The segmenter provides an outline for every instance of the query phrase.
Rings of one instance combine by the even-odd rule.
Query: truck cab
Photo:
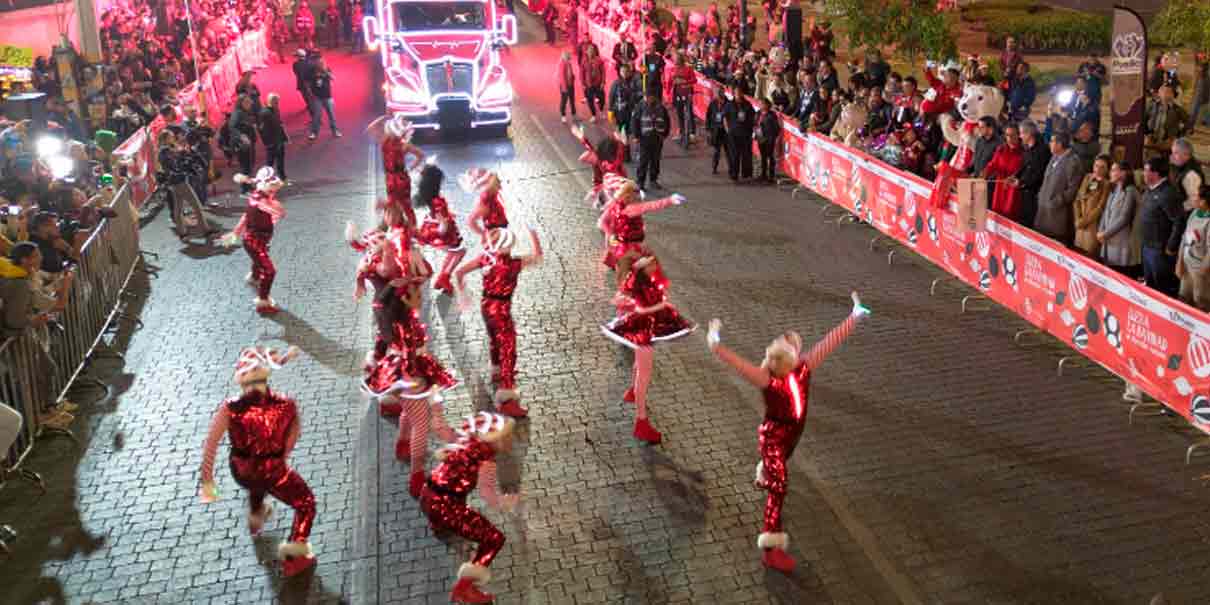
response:
[[[489,127],[506,127],[510,124],[513,91],[507,72],[500,62],[500,48],[517,43],[517,25],[515,16],[497,6],[495,0],[376,0],[376,15],[364,17],[363,34],[369,50],[379,52],[385,74],[383,88],[388,114],[404,114],[417,128],[454,129]]]

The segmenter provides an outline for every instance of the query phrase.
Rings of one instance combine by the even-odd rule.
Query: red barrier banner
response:
[[[988,210],[985,231],[973,232],[958,222],[956,197],[944,210],[929,207],[931,182],[891,167],[869,155],[815,133],[802,134],[795,121],[782,114],[783,138],[779,147],[778,168],[810,190],[839,205],[1039,328],[1064,342],[1090,360],[1133,383],[1204,432],[1210,433],[1210,321],[1206,314],[1151,289]],[[618,35],[590,21],[581,10],[581,31],[586,31],[609,58]],[[699,73],[693,106],[697,116],[703,117],[717,84]]]
[[[785,167],[804,186],[846,209],[1036,326],[1067,344],[1087,358],[1134,383],[1205,432],[1210,432],[1210,331],[1206,314],[1151,290],[1030,230],[989,212],[986,232],[968,232],[958,223],[955,204],[941,211],[927,206],[931,184],[918,177],[887,166],[874,158],[813,133],[804,137],[795,130],[786,132],[787,138],[798,139],[783,146]]]

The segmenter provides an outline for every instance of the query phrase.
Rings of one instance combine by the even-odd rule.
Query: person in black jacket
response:
[[[289,140],[280,116],[280,99],[278,93],[270,93],[267,98],[267,104],[260,112],[260,136],[266,152],[266,165],[273,167],[281,179],[288,182],[284,163],[285,147]]]
[[[638,58],[637,46],[630,40],[629,36],[623,35],[619,43],[615,45],[611,57],[617,67],[619,76],[620,76],[624,66],[629,66],[633,69],[635,62]]]
[[[1178,296],[1179,282],[1175,272],[1176,258],[1184,231],[1186,217],[1182,204],[1182,194],[1167,178],[1169,167],[1167,159],[1157,156],[1145,161],[1142,174],[1148,190],[1143,194],[1141,205],[1142,218],[1141,227],[1142,253],[1144,280],[1147,286],[1173,297]]]
[[[236,95],[247,96],[251,98],[253,105],[253,111],[255,115],[259,115],[262,108],[260,88],[252,81],[255,72],[251,70],[245,70],[241,75],[241,77],[237,84],[236,91]]]
[[[1015,177],[1010,178],[1010,183],[1018,187],[1020,198],[1020,224],[1027,228],[1032,228],[1037,211],[1038,197],[1051,156],[1048,146],[1041,140],[1036,123],[1031,120],[1023,120],[1019,126],[1023,149],[1023,157],[1022,164]]]
[[[229,119],[228,127],[233,136],[232,146],[240,164],[240,170],[242,174],[253,174],[253,168],[255,161],[255,144],[257,140],[257,117],[253,109],[252,98],[245,96],[240,96],[237,101],[236,106]],[[251,183],[242,183],[241,192],[246,194],[252,191]]]
[[[636,177],[636,181],[640,189],[646,189],[647,176],[651,176],[651,185],[658,190],[663,188],[658,181],[660,170],[660,160],[663,142],[670,132],[671,122],[669,113],[657,94],[649,89],[646,94],[644,102],[637,107],[631,117],[630,132],[638,136],[639,144],[639,160]]]
[[[717,174],[720,157],[725,152],[728,163],[728,173],[732,172],[731,166],[733,158],[724,122],[724,118],[727,108],[727,101],[722,87],[715,87],[714,96],[709,105],[706,112],[706,128],[709,138],[709,143],[714,149],[712,160],[712,174]]]
[[[608,100],[608,106],[614,123],[619,132],[625,135],[625,144],[624,161],[631,161],[630,145],[629,138],[634,134],[630,128],[631,116],[635,108],[641,101],[640,84],[633,74],[633,67],[627,64],[622,64],[620,74],[611,87]]]
[[[313,66],[309,60],[306,50],[299,48],[296,52],[296,59],[293,63],[292,68],[296,81],[296,87],[300,95],[303,99],[304,105],[314,121],[314,114],[313,99],[310,91],[309,80]]]
[[[758,145],[761,157],[761,180],[769,184],[774,184],[776,173],[776,156],[777,142],[781,132],[781,125],[777,114],[773,112],[770,98],[761,98],[760,103],[760,111],[755,120],[754,138]]]
[[[308,139],[314,140],[317,136],[322,122],[322,113],[326,113],[331,131],[334,137],[340,138],[342,135],[336,124],[334,114],[334,106],[332,94],[332,85],[333,75],[321,57],[316,59],[314,66],[310,73],[310,78],[308,82],[313,99],[314,108],[312,117],[311,132]]]
[[[752,142],[755,114],[750,104],[743,95],[741,85],[733,85],[724,116],[724,125],[729,137],[732,156],[729,163],[729,176],[734,181],[751,178],[753,171]]]

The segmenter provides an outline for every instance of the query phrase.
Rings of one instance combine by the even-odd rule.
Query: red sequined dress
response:
[[[453,216],[444,197],[436,196],[430,201],[428,217],[420,226],[416,239],[427,246],[449,250],[462,249],[462,239]]]
[[[658,268],[652,276],[642,269],[633,269],[620,290],[623,296],[633,300],[633,309],[609,322],[602,329],[606,336],[630,348],[636,348],[683,337],[694,331],[696,326],[692,322],[681,316],[675,307],[667,301],[668,280]]]

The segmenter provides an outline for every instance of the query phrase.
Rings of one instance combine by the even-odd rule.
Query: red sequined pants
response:
[[[276,275],[276,269],[269,255],[269,246],[272,235],[249,231],[243,236],[243,246],[252,263],[252,273],[258,287],[257,291],[260,298],[269,299],[272,285]]]
[[[788,462],[802,434],[802,426],[765,420],[758,429],[758,446],[763,468],[762,485],[768,492],[764,514],[763,531],[767,533],[777,533],[782,531],[782,509],[787,490],[788,473],[787,468]]]
[[[515,326],[511,313],[511,300],[485,297],[481,300],[481,311],[489,338],[489,346],[491,365],[499,371],[499,389],[515,389],[515,370],[517,355],[517,343]]]
[[[406,206],[410,204],[411,183],[410,178],[405,171],[403,174],[387,172],[385,176],[386,188],[389,200],[393,203]]]
[[[292,508],[295,514],[289,539],[290,542],[307,542],[316,514],[315,498],[310,488],[299,474],[288,466],[283,458],[248,458],[232,455],[230,459],[230,468],[233,476],[238,484],[249,492],[249,501],[250,511],[260,511],[266,495],[270,495]]]
[[[467,505],[464,497],[436,493],[432,488],[426,485],[421,494],[421,506],[428,518],[431,526],[436,531],[448,531],[479,544],[471,562],[481,566],[488,566],[503,547],[505,540],[505,535],[480,513]]]

